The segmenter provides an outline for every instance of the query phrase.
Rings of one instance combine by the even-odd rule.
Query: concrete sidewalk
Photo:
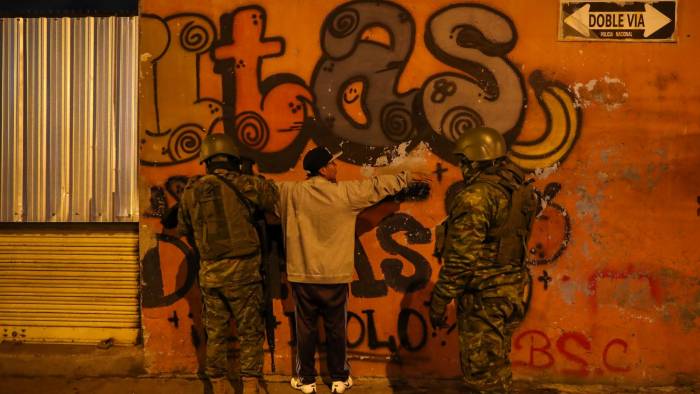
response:
[[[147,375],[144,368],[143,349],[138,347],[114,347],[102,349],[92,346],[24,344],[0,343],[0,394],[203,394],[211,394],[211,385],[196,375],[160,376]],[[355,385],[348,393],[353,394],[386,394],[390,393],[409,394],[437,393],[456,394],[465,392],[459,380],[409,380],[398,382],[380,378],[353,377]],[[616,393],[700,393],[700,387],[696,386],[644,388],[640,387],[594,386],[542,384],[516,380],[514,393],[520,394],[533,393],[579,393],[583,394]],[[274,375],[266,377],[269,394],[300,393],[290,388],[288,376]],[[330,393],[330,389],[318,379],[318,393]],[[687,379],[691,383],[697,380]]]
[[[53,377],[0,377],[0,393],[5,394],[207,394],[211,393],[211,387],[200,379],[184,377],[121,377],[97,377],[75,378]],[[391,393],[410,394],[438,393],[453,394],[463,393],[456,381],[413,382],[394,388],[385,379],[357,379],[355,386],[347,393],[354,394],[387,394]],[[606,386],[533,385],[526,382],[517,382],[514,394],[541,393],[549,394],[564,393],[590,394],[609,393],[699,393],[692,387],[681,388],[677,387],[629,388]],[[291,389],[285,377],[275,376],[267,384],[269,394],[292,394],[301,392]],[[330,393],[329,387],[319,384],[318,393]],[[237,387],[238,393],[241,387]]]

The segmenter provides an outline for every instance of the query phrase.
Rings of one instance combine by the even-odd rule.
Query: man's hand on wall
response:
[[[426,183],[430,184],[432,182],[432,178],[431,177],[428,173],[424,172],[416,171],[411,171],[410,174],[409,179],[409,183]]]

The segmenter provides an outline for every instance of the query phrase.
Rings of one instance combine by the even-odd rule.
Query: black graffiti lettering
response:
[[[216,27],[205,15],[190,13],[178,13],[164,18],[151,14],[141,14],[141,30],[156,37],[169,37],[165,43],[154,40],[145,40],[142,51],[154,55],[141,68],[144,90],[140,125],[142,129],[139,157],[142,166],[169,166],[195,159],[198,155],[202,140],[211,129],[210,125],[219,117],[221,104],[218,100],[200,95],[200,61],[202,56],[206,56],[216,35]],[[177,62],[178,67],[173,67],[173,62]]]
[[[398,334],[401,347],[411,352],[416,352],[423,348],[427,342],[428,336],[428,327],[424,317],[417,311],[413,309],[407,308],[406,309],[402,309],[399,315],[397,326]],[[420,338],[416,344],[412,344],[409,333],[409,324],[412,315],[417,319],[420,328],[419,332]]]
[[[157,246],[147,251],[142,262],[142,287],[143,305],[146,307],[151,304],[157,304],[159,300],[163,298],[163,281],[158,247]]]
[[[530,239],[529,245],[527,263],[531,265],[542,265],[549,264],[557,260],[565,251],[571,239],[571,229],[570,216],[564,208],[552,201],[560,191],[562,187],[560,183],[550,183],[545,186],[544,192],[537,191],[543,202],[544,207],[537,215],[533,225],[533,234]],[[545,286],[547,290],[547,282],[543,282]],[[559,242],[552,242],[553,239]]]
[[[364,341],[366,334],[366,329],[363,321],[361,317],[354,312],[348,311],[347,314],[347,326],[350,327],[352,320],[356,321],[359,326],[360,330],[356,340],[352,341],[347,336],[347,342],[348,348],[352,349],[357,347],[361,345]]]
[[[443,178],[443,173],[447,172],[449,170],[446,168],[441,166],[443,165],[439,162],[436,164],[436,168],[435,171],[432,172],[435,173],[439,183],[440,182],[441,182]]]
[[[361,311],[367,316],[367,321],[368,343],[369,348],[373,350],[381,348],[388,348],[394,354],[398,349],[394,336],[390,336],[386,341],[379,340],[376,326],[374,318],[374,310],[369,309]]]
[[[388,349],[392,354],[392,360],[398,360],[395,358],[399,349],[395,336],[391,334],[385,341],[379,338],[375,317],[375,310],[368,309],[362,311],[366,318],[352,311],[347,311],[347,345],[349,349],[355,349],[366,343],[369,349],[373,350],[382,349]],[[411,352],[417,352],[424,348],[428,342],[429,330],[425,317],[417,310],[410,308],[403,308],[399,313],[396,327],[401,348]],[[296,347],[296,335],[295,316],[294,312],[284,312],[290,328],[290,340],[287,344],[292,347]],[[325,338],[321,329],[317,338],[317,343],[320,347],[325,345]],[[349,337],[352,332],[353,338]]]
[[[378,280],[374,278],[374,274],[367,255],[358,237],[355,237],[355,253],[354,266],[359,278],[351,283],[351,292],[354,297],[363,298],[373,298],[386,296],[388,292],[387,286],[384,280]]]
[[[323,53],[316,65],[311,81],[316,100],[315,105],[317,111],[312,138],[320,145],[335,146],[342,144],[344,153],[340,160],[356,164],[364,164],[376,159],[398,144],[407,143],[408,151],[420,142],[425,128],[421,127],[412,106],[417,93],[417,89],[399,93],[398,83],[415,43],[415,23],[409,12],[398,4],[388,1],[354,1],[337,6],[325,19],[321,31],[321,44]]]
[[[549,276],[548,272],[545,270],[544,270],[542,275],[537,278],[538,281],[543,283],[544,290],[547,290],[548,288],[548,284],[553,280],[551,276]]]
[[[463,73],[446,72],[433,75],[424,82],[419,97],[418,110],[422,119],[435,134],[431,137],[431,147],[442,159],[457,165],[457,158],[451,153],[455,141],[464,133],[471,129],[486,126],[497,130],[503,134],[520,132],[524,118],[527,99],[524,81],[519,69],[505,57],[514,47],[517,41],[517,32],[511,19],[502,13],[487,6],[476,4],[455,4],[443,8],[432,14],[426,24],[425,35],[426,47],[438,60],[457,69]]]
[[[177,312],[178,311],[174,310],[172,316],[167,319],[169,322],[173,324],[175,328],[179,328],[179,317],[177,316]]]
[[[288,171],[289,167],[293,166],[308,141],[307,124],[313,114],[306,110],[311,107],[311,95],[305,81],[296,75],[287,73],[274,74],[263,80],[259,80],[264,58],[284,56],[286,43],[282,37],[266,37],[265,30],[267,20],[266,9],[255,5],[236,8],[233,12],[222,14],[219,20],[221,34],[219,40],[214,43],[214,72],[221,75],[223,98],[223,116],[219,119],[223,124],[225,132],[233,137],[243,156],[253,159],[258,165],[261,171],[279,173]],[[281,133],[291,133],[299,133],[282,151],[265,151],[266,145]],[[235,26],[242,26],[246,23],[252,23],[245,28],[254,33],[245,38],[250,39],[254,36],[258,42],[243,42],[242,37],[234,37]],[[242,90],[240,82],[253,76],[258,79],[259,91]],[[253,101],[260,102],[258,107],[240,109],[241,103],[249,103],[252,96],[260,96]],[[284,95],[287,100],[270,100],[270,96]],[[255,67],[255,74],[246,74],[241,71]]]
[[[543,198],[548,202],[549,202],[555,198],[557,194],[561,191],[562,186],[560,183],[554,182],[546,185],[543,193],[542,194]]]
[[[394,234],[405,230],[408,244],[425,244],[430,243],[432,235],[430,229],[426,228],[412,216],[402,213],[398,213],[385,218],[380,224],[377,230],[377,239],[384,250],[394,255],[398,254],[415,266],[415,272],[410,276],[402,275],[403,264],[401,260],[395,259],[386,259],[381,262],[381,268],[384,274],[387,285],[395,290],[406,293],[414,292],[425,287],[430,279],[432,268],[426,259],[418,253],[398,243],[391,237]]]
[[[198,259],[194,251],[184,242],[177,238],[164,234],[157,234],[156,237],[157,242],[156,246],[147,251],[142,263],[143,267],[143,278],[142,289],[143,299],[142,303],[144,308],[151,308],[171,305],[178,300],[184,297],[191,288],[195,282],[198,270]],[[169,243],[177,247],[186,256],[180,264],[186,264],[187,273],[183,284],[172,293],[165,295],[163,289],[163,283],[160,259],[159,248],[158,243],[163,242]]]

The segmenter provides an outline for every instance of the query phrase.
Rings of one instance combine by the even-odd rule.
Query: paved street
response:
[[[131,378],[116,377],[110,378],[14,377],[1,377],[0,382],[0,393],[5,394],[201,394],[211,394],[210,386],[195,378],[155,378],[151,377]],[[357,379],[356,384],[348,393],[355,394],[375,394],[394,393],[409,394],[440,393],[453,394],[464,393],[454,381],[415,382],[393,386],[383,379]],[[538,393],[556,394],[561,393],[594,394],[605,393],[700,393],[697,388],[687,387],[627,388],[608,386],[543,385],[534,387],[525,382],[517,382],[515,394]],[[269,394],[298,393],[290,388],[285,377],[272,377],[268,385]],[[320,384],[318,393],[330,393],[329,387]]]

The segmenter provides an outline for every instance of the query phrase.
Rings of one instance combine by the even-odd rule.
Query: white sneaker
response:
[[[332,384],[332,388],[331,386],[332,393],[336,393],[340,394],[345,392],[346,390],[351,388],[353,384],[352,377],[347,377],[349,378],[345,381],[333,381]]]
[[[299,390],[303,393],[305,394],[309,394],[316,393],[316,384],[315,382],[310,384],[303,384],[300,378],[292,377],[290,383],[292,388]]]

